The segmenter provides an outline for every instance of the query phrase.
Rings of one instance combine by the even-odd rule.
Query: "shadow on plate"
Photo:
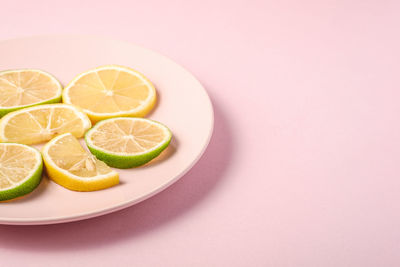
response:
[[[214,107],[215,117],[214,132],[210,144],[202,157],[190,171],[176,183],[162,192],[145,201],[123,210],[99,217],[86,220],[62,224],[31,226],[16,226],[0,225],[0,233],[1,239],[0,248],[4,246],[8,249],[21,249],[50,251],[55,250],[78,250],[82,248],[90,249],[128,239],[132,239],[150,232],[155,229],[159,229],[186,215],[190,212],[195,212],[195,207],[201,205],[203,199],[215,192],[225,178],[225,173],[230,164],[234,148],[233,136],[228,118],[216,100],[212,98]]]
[[[48,177],[44,174],[40,183],[36,189],[27,195],[18,198],[13,200],[14,201],[10,201],[9,205],[22,203],[24,202],[28,202],[35,198],[39,197],[46,189],[46,186],[47,188],[49,182],[50,182]]]
[[[170,144],[169,145],[165,150],[160,153],[161,154],[149,162],[141,166],[137,167],[138,168],[146,168],[151,167],[155,165],[159,164],[163,162],[173,155],[176,151],[179,144],[177,138],[173,137]]]

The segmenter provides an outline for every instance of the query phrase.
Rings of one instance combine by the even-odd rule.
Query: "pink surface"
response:
[[[133,207],[95,219],[67,224],[46,226],[0,226],[0,265],[11,266],[215,266],[400,266],[400,222],[400,164],[400,110],[399,99],[400,39],[398,34],[400,1],[128,1],[70,1],[57,4],[53,1],[9,1],[2,3],[0,39],[39,34],[62,33],[86,33],[103,35],[136,43],[167,55],[193,72],[208,90],[215,108],[215,132],[208,149],[197,165],[177,183],[158,195]]]

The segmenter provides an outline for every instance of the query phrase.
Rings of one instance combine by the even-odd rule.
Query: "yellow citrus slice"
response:
[[[118,168],[129,168],[139,166],[148,162],[159,155],[169,144],[172,136],[171,132],[167,127],[160,123],[152,120],[141,118],[111,118],[113,119],[104,120],[98,123],[86,133],[85,138],[86,143],[90,151],[99,159],[105,162],[110,166]]]
[[[78,191],[91,191],[103,189],[110,187],[119,183],[119,178],[118,173],[113,170],[103,162],[99,160],[83,148],[77,139],[73,135],[66,133],[67,134],[60,135],[54,138],[43,147],[42,154],[48,176],[57,183],[68,189]]]
[[[43,165],[42,162],[42,158],[40,152],[33,148],[22,144],[4,143],[0,143],[0,201],[9,200],[29,193],[35,189],[41,181]]]
[[[78,108],[71,105],[61,104],[50,104],[46,105],[40,105],[19,110],[9,113],[0,120],[0,142],[13,142],[27,144],[34,144],[47,141],[59,134],[70,132],[77,137],[82,137],[91,126],[91,123],[87,116]]]
[[[114,65],[107,65],[87,71],[79,75],[74,79],[70,83],[63,91],[63,102],[75,105],[83,109],[90,119],[94,122],[108,118],[127,116],[141,117],[145,115],[154,107],[156,100],[156,91],[152,83],[142,74],[132,69],[126,67]]]
[[[0,72],[0,118],[9,112],[30,106],[49,103],[56,103],[61,101],[62,87],[58,80],[50,74],[40,70],[32,69],[22,69],[18,70],[9,70]]]

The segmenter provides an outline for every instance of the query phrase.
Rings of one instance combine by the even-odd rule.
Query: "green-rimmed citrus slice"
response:
[[[83,109],[93,122],[109,118],[124,116],[130,116],[141,117],[147,114],[153,108],[156,101],[156,91],[152,83],[142,74],[130,68],[116,65],[107,65],[90,70],[79,75],[64,88],[63,95],[63,102],[75,105]]]
[[[46,105],[42,105],[26,108],[9,113],[0,120],[0,140],[3,142],[13,142],[27,144],[34,144],[47,141],[59,134],[69,132],[78,137],[82,137],[87,130],[91,127],[91,123],[87,116],[78,108],[71,105],[61,104],[50,104]]]
[[[43,158],[48,176],[57,183],[66,188],[77,191],[91,191],[103,189],[110,187],[119,183],[119,174],[113,170],[103,162],[99,160],[83,148],[77,139],[71,133],[65,133],[54,138],[45,145],[42,150]]]
[[[22,69],[18,70],[9,70],[0,72],[0,118],[9,112],[30,106],[49,103],[56,103],[61,101],[62,87],[58,80],[50,74],[40,70],[32,69]]]
[[[40,182],[42,175],[43,164],[42,163],[42,158],[40,152],[33,148],[22,144],[6,143],[0,143],[0,201],[8,200],[28,194],[36,188]]]
[[[105,162],[110,166],[118,168],[127,168],[139,166],[146,163],[156,157],[169,145],[172,135],[170,130],[165,126],[158,122],[141,118],[124,118],[120,117],[101,121],[86,133],[85,138],[86,143],[91,152],[99,159]]]

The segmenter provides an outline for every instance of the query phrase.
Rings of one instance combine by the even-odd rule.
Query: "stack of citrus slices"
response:
[[[109,65],[90,70],[79,75],[63,89],[57,79],[48,73],[34,69],[12,70],[0,72],[0,201],[10,200],[27,194],[34,190],[40,182],[44,164],[48,177],[63,187],[77,191],[93,191],[107,188],[119,184],[119,174],[111,168],[130,168],[142,165],[157,157],[169,144],[172,137],[171,131],[161,123],[144,118],[153,108],[156,102],[156,91],[153,85],[145,76],[134,70],[123,66]],[[40,152],[29,145],[46,143]],[[88,150],[84,148],[79,140],[83,136]]]

